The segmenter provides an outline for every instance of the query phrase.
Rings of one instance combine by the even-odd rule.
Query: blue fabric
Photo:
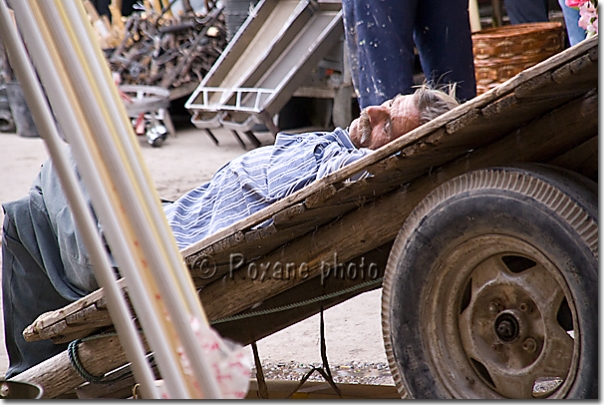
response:
[[[412,94],[415,57],[413,46],[417,47],[423,72],[428,82],[439,85],[456,82],[458,86],[457,97],[461,102],[473,98],[476,94],[476,88],[470,27],[467,0],[342,0],[346,44],[350,69],[361,109],[373,105],[378,105],[398,94]]]
[[[51,160],[44,163],[27,196],[19,200],[3,204],[5,215],[3,226],[2,249],[2,282],[5,341],[10,362],[5,378],[9,378],[64,350],[66,345],[55,345],[51,341],[25,342],[21,332],[42,313],[61,308],[98,288],[86,250],[76,228],[67,202]]]
[[[570,45],[573,46],[584,40],[586,37],[586,31],[577,24],[580,18],[579,10],[566,6],[565,0],[558,0],[560,6],[562,10],[569,41]]]
[[[44,164],[27,197],[2,205],[5,212],[2,243],[2,273],[3,306],[5,325],[5,340],[10,362],[6,378],[11,377],[66,349],[64,345],[55,345],[48,341],[28,343],[22,338],[22,331],[42,313],[60,308],[98,288],[86,250],[77,232],[72,215],[51,161]],[[277,135],[275,144],[253,150],[235,159],[220,169],[210,182],[192,190],[173,203],[163,207],[180,249],[199,241],[217,231],[238,221],[346,165],[351,163],[370,153],[369,149],[358,149],[352,144],[347,131],[338,128],[334,132],[291,135],[281,133]]]
[[[360,158],[371,151],[364,149],[357,149],[351,142],[347,132],[338,128],[332,133],[315,133],[299,135],[278,134],[274,145],[258,148],[239,157],[220,169],[214,176],[211,182],[192,190],[169,206],[165,207],[165,211],[179,248],[184,248],[272,204],[282,198],[295,192],[316,180]]]
[[[549,20],[548,13],[548,0],[505,0],[504,4],[511,24],[531,23],[540,22],[546,22]]]

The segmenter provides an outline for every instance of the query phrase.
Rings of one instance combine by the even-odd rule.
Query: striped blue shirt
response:
[[[352,143],[346,130],[336,128],[334,132],[324,133],[290,134],[278,133],[274,145],[257,148],[231,161],[216,172],[211,181],[190,191],[171,204],[164,208],[178,245],[181,249],[198,242],[217,231],[243,219],[346,165],[351,163],[370,153],[369,149],[358,149]]]

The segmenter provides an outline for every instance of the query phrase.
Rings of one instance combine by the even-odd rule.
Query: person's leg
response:
[[[572,46],[584,40],[586,36],[586,31],[578,25],[578,23],[580,16],[579,10],[568,7],[565,3],[565,0],[558,0],[560,6],[563,12],[564,19],[570,45]]]
[[[432,84],[441,85],[452,83],[457,83],[457,98],[463,102],[476,96],[476,88],[471,33],[468,11],[468,0],[421,0],[418,6],[414,35],[415,42],[418,49],[423,70],[427,81]]]
[[[343,0],[343,11],[347,50],[349,54],[349,63],[360,107],[364,108],[371,105],[378,105],[398,94],[408,94],[412,93],[414,59],[415,61],[412,33],[415,16],[416,0]]]
[[[504,4],[511,24],[515,24],[539,22],[546,22],[549,20],[548,13],[548,0],[505,0]]]
[[[25,342],[21,332],[36,319],[42,313],[65,306],[70,302],[58,294],[49,279],[42,265],[38,242],[34,231],[30,213],[29,196],[22,199],[5,205],[5,215],[3,227],[2,248],[2,284],[5,342],[9,360],[9,367],[5,378],[10,378],[35,365],[65,350],[66,344],[55,345],[50,340],[35,342]]]

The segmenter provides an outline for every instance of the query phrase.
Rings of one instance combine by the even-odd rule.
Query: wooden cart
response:
[[[383,287],[383,316],[385,348],[400,396],[425,397],[491,398],[539,396],[532,391],[535,381],[549,380],[550,388],[543,396],[576,398],[597,396],[598,366],[598,275],[597,173],[598,165],[598,42],[597,35],[523,72],[507,82],[415,130],[370,155],[182,251],[210,321],[222,335],[246,345],[367,290]],[[41,315],[24,333],[27,340],[49,339],[63,343],[111,330],[111,321],[101,289],[57,311]],[[70,365],[64,352],[14,378],[43,385],[46,398],[70,394],[85,381]],[[105,374],[127,363],[116,336],[83,341],[77,346],[81,363],[93,375]],[[129,394],[133,381],[127,379],[114,384],[81,386],[99,397]],[[360,182],[348,180],[362,170],[373,174]]]

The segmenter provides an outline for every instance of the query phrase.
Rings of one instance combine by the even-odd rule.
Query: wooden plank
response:
[[[323,273],[319,276],[301,283],[283,293],[267,300],[252,310],[253,312],[262,311],[312,299],[322,295],[332,294],[350,287],[381,278],[384,273],[392,242],[390,242],[370,252],[345,263],[336,271],[332,264],[334,259],[326,265]],[[321,306],[327,309],[363,292],[379,288],[382,284],[379,283],[319,302],[310,304],[280,312],[256,316],[249,318],[214,324],[212,325],[221,335],[245,345],[263,338],[320,312]],[[246,311],[236,315],[244,314],[252,311]],[[375,316],[381,316],[378,312]]]
[[[586,54],[554,70],[548,78],[548,79],[558,84],[554,86],[548,82],[535,82],[535,79],[520,86],[514,91],[518,98],[562,98],[571,97],[583,93],[588,89],[593,87],[593,79],[598,77],[598,71],[597,60],[595,63],[589,54]]]
[[[326,205],[317,207],[313,209],[307,209],[300,214],[292,218],[288,221],[282,222],[276,225],[280,231],[292,227],[305,224],[310,227],[314,227],[330,221],[358,206],[362,204],[363,202],[360,197],[357,201],[341,203],[336,205]]]
[[[270,263],[280,263],[284,266],[292,263],[294,267],[305,265],[308,270],[309,278],[320,276],[321,264],[330,260],[336,250],[342,261],[347,261],[356,256],[373,249],[392,239],[398,230],[397,221],[386,220],[386,216],[405,218],[403,204],[387,204],[401,195],[396,194],[390,198],[386,197],[360,208],[345,216],[340,220],[320,228],[311,235],[300,238],[261,259],[250,264],[257,268]],[[209,284],[200,291],[200,297],[207,311],[218,317],[224,317],[250,308],[265,300],[294,286],[299,281],[295,277],[289,278],[268,277],[262,280],[249,277],[249,266],[236,270],[233,278]],[[400,208],[392,210],[391,205],[396,205]],[[402,209],[403,215],[397,215]],[[220,305],[216,305],[219,296]],[[225,291],[230,291],[227,297]],[[372,224],[368,228],[368,222]],[[388,209],[383,208],[387,205]]]
[[[327,200],[321,202],[321,205],[308,212],[308,217],[315,211],[333,212],[333,218],[346,214],[352,209],[367,204],[383,195],[400,187],[400,183],[399,179],[400,175],[392,166],[380,172],[378,177],[372,177],[349,183],[339,189],[337,193]]]
[[[589,50],[589,52],[579,58],[561,66],[552,72],[552,79],[557,83],[562,84],[579,81],[584,82],[588,78],[592,79],[598,73],[593,71],[594,67],[597,67],[598,58],[597,51],[597,47]],[[588,74],[584,72],[588,70]]]
[[[303,213],[307,211],[306,206],[302,203],[298,203],[276,213],[273,217],[274,223],[277,225],[286,224],[294,218]]]
[[[52,339],[54,343],[64,343],[87,336],[91,331],[98,330],[113,324],[107,309],[98,310],[95,305],[90,305],[75,313],[68,316],[64,319],[46,328],[40,330],[36,337],[36,340],[48,339]]]
[[[515,94],[510,94],[497,100],[482,109],[482,114],[485,118],[490,119],[497,119],[500,114],[507,112],[512,109],[518,105],[518,100]]]
[[[449,121],[445,126],[447,133],[452,134],[457,132],[468,127],[473,127],[481,116],[481,113],[479,109],[470,109],[467,113],[456,119]]]
[[[598,152],[598,136],[594,136],[582,144],[555,158],[547,163],[575,171],[597,182],[598,174]]]
[[[75,314],[83,310],[88,312],[88,307],[92,306],[96,306],[96,308],[106,308],[106,305],[97,305],[97,302],[104,302],[104,290],[101,288],[78,300],[56,311],[53,311],[42,314],[31,324],[24,330],[23,335],[26,341],[31,341],[40,340],[40,333],[49,327],[62,321],[72,314]],[[118,287],[125,292],[125,280],[121,279],[118,282]],[[67,326],[66,321],[64,326]]]
[[[243,260],[243,263],[264,255],[276,249],[280,246],[303,235],[313,231],[319,224],[324,222],[324,219],[320,219],[321,222],[317,220],[315,224],[308,222],[296,225],[277,232],[272,232],[265,238],[243,243],[229,250],[225,250],[214,255],[204,256],[197,256],[196,261],[190,269],[190,273],[194,280],[196,287],[202,287],[216,280],[219,280],[230,274],[232,268],[237,265]],[[274,228],[273,224],[267,228]]]
[[[537,94],[540,89],[552,87],[554,81],[553,81],[551,72],[545,72],[540,75],[530,79],[515,88],[514,92],[518,98],[529,97],[533,97]]]
[[[518,129],[514,134],[484,148],[486,150],[498,150],[500,155],[507,162],[511,163],[520,159],[527,161],[525,157],[530,150],[530,160],[543,162],[548,161],[559,155],[564,153],[587,140],[597,134],[598,119],[597,112],[598,99],[597,91],[593,91],[584,97],[571,102]],[[480,162],[479,158],[474,157],[473,162]]]
[[[327,185],[317,192],[310,195],[305,199],[304,204],[306,208],[312,209],[318,206],[322,205],[323,202],[331,197],[336,194],[337,188],[333,185]]]
[[[103,319],[106,315],[107,309],[99,310],[96,305],[92,305],[84,308],[84,309],[73,314],[66,316],[65,319],[68,325],[72,326],[80,324],[93,323],[99,319]]]
[[[537,97],[535,96],[520,98],[517,93],[512,93],[489,105],[482,110],[483,116],[488,119],[493,120],[495,125],[499,127],[498,131],[505,131],[506,133],[524,124],[537,118],[541,115],[563,104],[577,95],[575,93],[570,97]]]
[[[241,242],[245,240],[244,230],[239,230],[233,234],[232,234],[227,237],[222,239],[213,245],[214,255],[222,251],[228,251],[231,247],[236,246]]]

